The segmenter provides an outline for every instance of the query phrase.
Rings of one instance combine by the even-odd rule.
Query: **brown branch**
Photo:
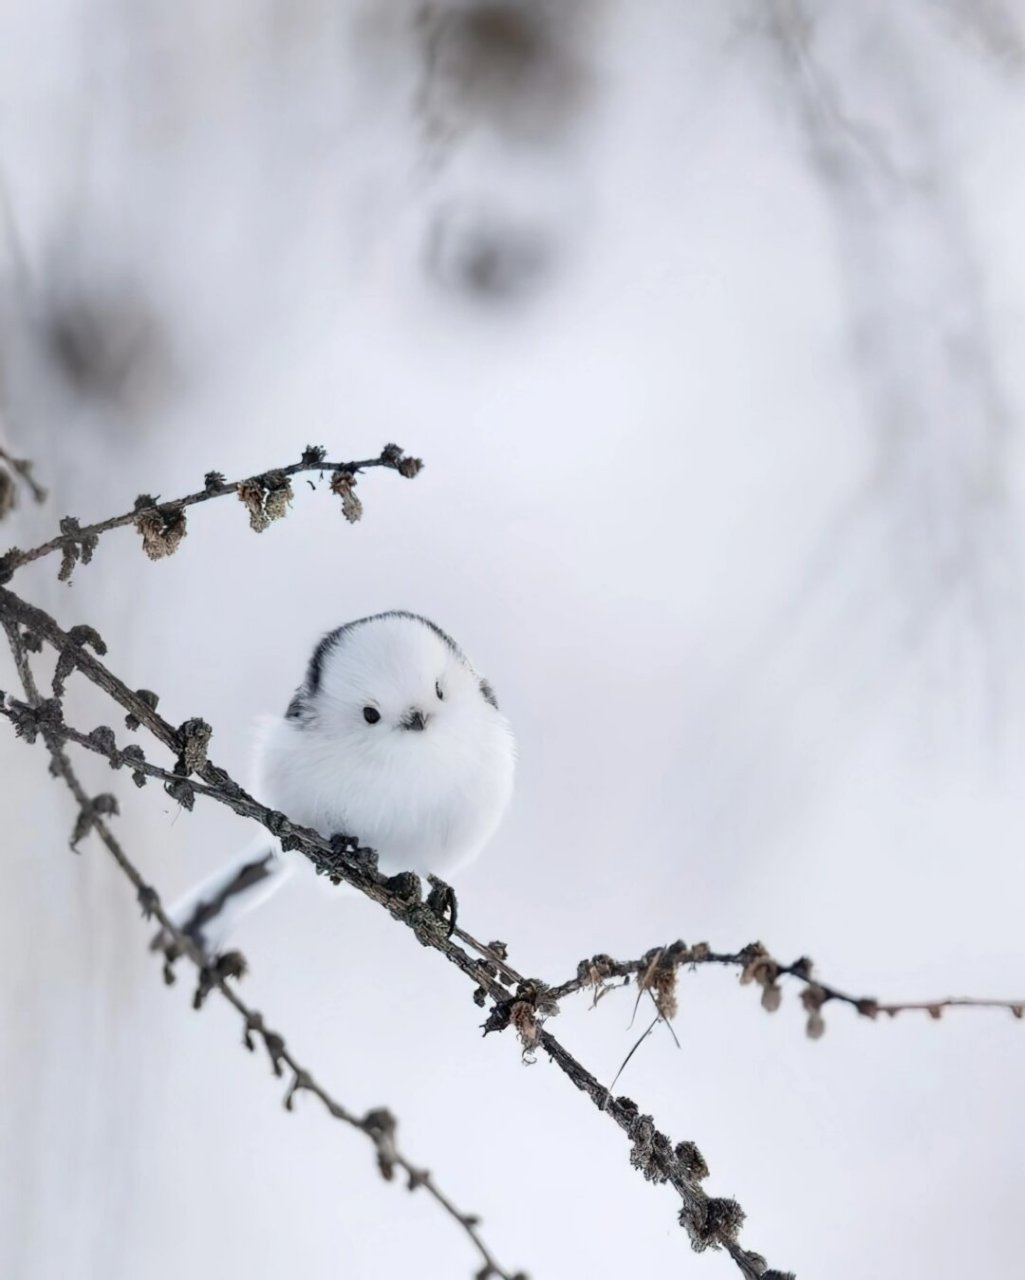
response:
[[[391,1112],[379,1107],[360,1117],[340,1104],[289,1051],[282,1036],[268,1027],[262,1015],[241,999],[227,980],[245,972],[245,961],[236,951],[211,963],[188,936],[179,930],[166,912],[157,891],[145,881],[97,808],[97,800],[85,792],[62,746],[70,740],[106,755],[94,740],[65,726],[54,713],[54,702],[41,697],[30,666],[24,640],[16,625],[7,616],[2,619],[27,701],[24,705],[38,715],[36,725],[51,755],[53,772],[64,780],[80,808],[76,832],[83,821],[97,835],[136,890],[145,915],[158,921],[171,939],[177,954],[186,956],[198,969],[199,981],[195,1002],[197,1008],[213,988],[244,1018],[244,1044],[251,1050],[255,1048],[254,1035],[261,1037],[276,1076],[282,1077],[287,1066],[293,1077],[283,1103],[292,1111],[295,1095],[302,1090],[314,1094],[331,1116],[362,1132],[375,1146],[379,1171],[386,1180],[392,1181],[396,1167],[405,1172],[409,1191],[422,1187],[468,1235],[483,1262],[476,1280],[527,1280],[523,1273],[509,1273],[499,1265],[481,1237],[477,1216],[460,1211],[440,1188],[429,1171],[413,1164],[396,1145],[397,1122]],[[175,775],[147,767],[146,772],[174,779]],[[18,720],[5,708],[0,708],[17,724]]]
[[[809,1034],[818,1039],[824,1028],[811,1016],[831,1000],[852,1007],[859,1015],[874,1020],[882,1013],[892,1018],[903,1012],[924,1012],[937,1021],[946,1008],[1002,1009],[1019,1019],[1025,1018],[1025,999],[1003,999],[960,996],[926,1000],[885,1002],[871,996],[854,996],[813,976],[813,961],[805,956],[787,965],[773,958],[759,941],[732,952],[715,952],[704,941],[691,946],[679,941],[651,949],[636,960],[619,961],[601,953],[579,963],[576,977],[546,990],[546,998],[555,1003],[582,990],[592,990],[595,1000],[614,986],[611,980],[637,978],[638,997],[648,990],[662,1018],[674,1016],[666,1008],[668,977],[684,966],[691,970],[707,965],[738,968],[741,985],[756,983],[763,991],[762,1004],[771,1013],[780,1007],[775,993],[780,978],[795,978],[811,996],[805,1000]],[[138,746],[119,750],[112,731],[104,725],[86,734],[59,720],[49,724],[47,732],[61,744],[72,743],[101,756],[115,769],[127,766],[135,775],[138,786],[148,777],[179,786],[183,776],[147,762]],[[508,963],[505,946],[500,942],[482,944],[461,927],[453,930],[452,935],[479,953],[489,966],[490,977],[500,976],[505,985],[525,984],[528,980]],[[222,790],[190,779],[188,785],[196,794],[227,802]],[[0,705],[0,714],[17,724],[22,705],[12,700],[7,706]],[[661,981],[663,991],[654,990]]]
[[[58,716],[46,720],[46,733],[61,745],[74,744],[103,757],[115,771],[126,766],[135,776],[136,786],[143,786],[149,777],[177,786],[182,783],[182,775],[152,764],[134,744],[126,748],[119,748],[112,730],[103,725],[86,734],[68,725]],[[28,711],[35,717],[40,707],[48,705],[45,699],[34,705],[9,699],[6,705],[0,703],[0,715],[8,719],[17,727]],[[188,785],[197,794],[220,798],[221,791],[190,779]]]
[[[597,999],[616,979],[636,978],[639,989],[653,991],[658,1009],[666,1016],[666,1002],[675,998],[676,971],[685,966],[692,969],[706,964],[739,968],[741,984],[753,983],[762,988],[762,1006],[772,1013],[780,1006],[780,978],[791,978],[803,985],[801,1000],[808,1014],[807,1029],[810,1038],[818,1038],[825,1031],[820,1009],[831,1001],[847,1005],[863,1016],[874,1020],[880,1013],[893,1017],[904,1011],[922,1011],[939,1020],[944,1008],[978,1008],[1007,1010],[1017,1019],[1025,1017],[1025,999],[994,999],[970,997],[950,997],[921,1001],[882,1002],[874,997],[856,997],[813,976],[813,961],[806,956],[786,965],[774,959],[760,942],[752,943],[735,952],[714,952],[704,941],[690,946],[681,941],[652,949],[636,960],[619,961],[601,953],[579,963],[575,977],[550,989],[549,997],[557,1001],[578,991],[591,990]]]
[[[260,823],[288,849],[299,851],[334,882],[345,881],[384,907],[396,919],[411,929],[421,944],[438,951],[475,983],[475,1000],[482,1005],[490,998],[493,1005],[484,1026],[486,1032],[514,1027],[526,1055],[540,1049],[628,1135],[632,1144],[631,1163],[653,1182],[670,1182],[681,1198],[680,1218],[697,1250],[733,1245],[744,1214],[736,1202],[707,1196],[689,1164],[690,1143],[673,1144],[629,1098],[610,1099],[609,1092],[544,1027],[545,1020],[559,1010],[542,981],[522,979],[505,962],[502,944],[493,943],[477,958],[454,941],[445,922],[423,898],[419,877],[406,873],[387,879],[377,873],[373,851],[343,847],[259,804],[224,771],[204,756],[193,772],[207,785],[201,793]],[[109,694],[127,713],[132,723],[144,726],[182,761],[188,751],[187,728],[202,721],[189,721],[177,729],[157,712],[154,697],[133,692],[86,647],[82,629],[66,632],[47,613],[0,586],[0,618],[26,629],[35,642],[45,641],[58,652],[58,667],[64,662]],[[190,808],[194,798],[192,777],[178,767],[173,794]],[[758,1258],[737,1246],[731,1255],[743,1271],[747,1258]],[[54,719],[60,710],[53,698],[40,709]],[[783,1272],[765,1272],[766,1280],[782,1280]],[[505,982],[517,982],[512,992]]]
[[[421,942],[442,951],[449,960],[496,998],[508,997],[508,990],[484,971],[475,958],[451,941],[443,924],[422,900],[419,878],[403,875],[387,879],[378,874],[368,851],[344,852],[313,830],[291,823],[285,816],[258,803],[225,771],[206,759],[194,772],[207,785],[203,792],[240,815],[257,820],[288,849],[297,849],[311,860],[318,872],[336,881],[346,880],[411,927]],[[144,726],[179,758],[185,753],[185,742],[181,731],[161,716],[149,699],[130,689],[71,633],[63,630],[49,614],[25,601],[6,588],[0,587],[0,618],[20,624],[37,640],[44,640],[60,653],[72,659],[75,668],[114,699],[134,722]],[[175,771],[176,797],[189,808],[195,786],[192,777]]]
[[[284,515],[292,499],[290,477],[309,471],[332,474],[332,492],[341,493],[343,513],[351,522],[360,518],[362,508],[352,491],[359,473],[372,468],[389,468],[408,478],[416,477],[423,465],[419,459],[406,456],[401,447],[389,443],[376,458],[350,462],[327,462],[324,448],[308,446],[299,462],[228,483],[220,472],[208,472],[203,490],[165,502],[146,494],[138,496],[132,511],[84,527],[73,516],[61,519],[61,534],[30,550],[10,549],[0,560],[0,583],[8,581],[18,569],[60,549],[64,555],[60,577],[67,579],[78,560],[88,563],[102,534],[131,524],[142,534],[145,551],[154,559],[173,553],[186,531],[184,512],[189,507],[235,493],[249,510],[251,526],[259,532]],[[7,460],[19,470],[29,464]],[[25,479],[34,485],[26,472]]]
[[[259,1034],[279,1074],[285,1065],[294,1073],[285,1105],[303,1088],[316,1094],[331,1114],[362,1130],[375,1143],[382,1174],[401,1167],[411,1187],[422,1186],[469,1232],[485,1263],[479,1276],[508,1277],[495,1264],[475,1233],[475,1220],[455,1209],[424,1172],[409,1164],[394,1146],[394,1122],[386,1111],[371,1112],[361,1120],[339,1106],[286,1051],[282,1037],[265,1029],[261,1016],[242,1002],[227,981],[243,971],[236,952],[210,962],[174,925],[109,830],[105,817],[117,807],[112,797],[89,798],[78,784],[63,747],[70,742],[104,755],[112,767],[129,767],[137,783],[156,777],[185,808],[192,809],[196,795],[204,795],[261,824],[288,850],[298,850],[335,883],[350,883],[412,931],[421,944],[439,952],[474,982],[474,999],[481,1008],[492,1001],[484,1032],[514,1029],[527,1057],[541,1050],[595,1106],[622,1129],[631,1143],[630,1161],[650,1182],[671,1184],[681,1199],[680,1219],[696,1250],[724,1249],[749,1280],[785,1280],[785,1273],[767,1269],[763,1258],[743,1248],[736,1239],[744,1215],[736,1201],[708,1196],[701,1185],[709,1170],[692,1142],[673,1143],[629,1098],[616,1097],[561,1045],[545,1025],[566,996],[589,987],[598,999],[613,979],[636,979],[666,1021],[675,1013],[677,971],[681,965],[718,964],[741,968],[741,981],[758,983],[766,1009],[778,1007],[781,976],[800,981],[811,1036],[823,1033],[821,1007],[831,999],[852,1005],[865,1017],[922,1007],[937,1017],[943,1007],[966,1005],[1007,1008],[1021,1018],[1022,1003],[959,998],[935,1002],[891,1004],[851,996],[814,979],[808,959],[782,966],[757,943],[733,953],[713,953],[705,943],[691,948],[680,942],[653,949],[636,961],[617,961],[602,955],[580,963],[576,977],[554,988],[511,967],[503,942],[480,943],[463,928],[452,929],[439,906],[444,886],[437,883],[425,902],[420,878],[407,872],[387,879],[377,872],[375,853],[348,840],[329,839],[258,803],[207,755],[211,727],[195,718],[176,727],[158,712],[155,694],[132,690],[100,660],[106,646],[90,627],[61,628],[50,615],[0,585],[0,618],[10,639],[28,700],[3,708],[18,733],[30,740],[41,735],[80,808],[75,840],[94,830],[134,885],[145,910],[157,918],[179,952],[200,969],[196,1004],[215,988],[245,1017],[247,1045]],[[284,514],[291,493],[287,477],[305,470],[333,471],[331,489],[342,499],[343,515],[356,520],[362,509],[352,490],[359,470],[382,465],[413,476],[421,464],[388,445],[378,459],[330,465],[321,450],[308,450],[298,464],[230,484],[211,472],[204,491],[166,504],[144,496],[133,512],[85,528],[65,519],[61,536],[29,552],[13,551],[0,561],[0,576],[60,548],[65,554],[63,573],[91,556],[99,536],[113,528],[135,524],[151,557],[171,553],[184,535],[184,508],[235,491],[247,507],[256,530]],[[105,691],[125,711],[128,728],[144,727],[177,757],[173,772],[151,764],[137,747],[118,748],[112,729],[102,726],[87,735],[64,724],[61,700],[65,680],[76,671]],[[58,654],[52,698],[42,699],[32,681],[25,647],[46,641]]]

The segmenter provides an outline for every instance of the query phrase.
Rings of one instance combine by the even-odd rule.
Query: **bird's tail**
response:
[[[278,890],[292,870],[292,865],[263,840],[191,889],[174,903],[168,913],[178,928],[190,938],[206,957],[212,957],[220,951],[242,916],[261,904]],[[164,928],[151,941],[151,950],[174,951],[174,940]]]

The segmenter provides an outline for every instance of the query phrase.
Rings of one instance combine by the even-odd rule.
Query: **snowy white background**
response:
[[[284,707],[319,632],[387,606],[421,610],[452,631],[494,683],[521,741],[517,800],[489,853],[458,885],[468,926],[509,941],[518,967],[559,981],[592,951],[632,954],[675,937],[814,956],[828,981],[884,997],[1024,993],[1025,692],[1022,419],[1025,408],[1025,7],[1013,0],[550,4],[470,29],[440,0],[417,22],[413,0],[266,0],[262,3],[8,2],[0,10],[0,369],[5,440],[34,459],[54,501],[3,526],[3,540],[31,546],[66,512],[91,520],[127,508],[139,490],[175,496],[213,467],[240,476],[295,458],[308,440],[355,458],[393,438],[428,461],[417,482],[369,475],[363,524],[346,527],[332,498],[300,486],[291,517],[257,539],[232,501],[198,508],[179,554],[152,566],[130,532],[111,536],[66,589],[49,561],[18,581],[64,621],[97,624],[128,682],[157,689],[172,722],[200,713],[215,725],[214,758],[245,777],[253,719]],[[302,1096],[289,1116],[263,1057],[244,1054],[235,1017],[215,1000],[197,1017],[184,983],[165,991],[131,892],[98,845],[67,853],[70,805],[34,752],[0,734],[0,1274],[13,1280],[470,1276],[473,1252],[428,1200],[378,1180],[367,1145]],[[1025,1031],[1005,1013],[871,1023],[828,1008],[825,1039],[809,1043],[795,994],[770,1018],[731,974],[703,972],[683,982],[677,1034],[649,1038],[618,1085],[675,1137],[695,1139],[712,1165],[711,1192],[738,1197],[749,1216],[743,1240],[801,1278],[1019,1276]],[[543,1061],[527,1069],[507,1037],[481,1038],[466,982],[375,909],[292,885],[239,938],[253,966],[244,991],[349,1107],[393,1106],[407,1151],[482,1217],[497,1256],[540,1280],[735,1275],[725,1256],[690,1254],[672,1196],[630,1170],[624,1138]],[[192,816],[117,777],[125,842],[168,898],[249,839],[238,819],[200,803]],[[557,1033],[607,1081],[632,1043],[629,995],[567,1006]],[[79,687],[68,705],[86,728],[113,713]]]

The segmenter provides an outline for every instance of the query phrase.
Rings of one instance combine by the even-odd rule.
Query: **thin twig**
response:
[[[549,997],[556,1001],[582,990],[601,990],[611,979],[637,977],[639,986],[644,990],[656,968],[673,973],[684,966],[693,969],[706,964],[739,968],[741,982],[758,984],[766,994],[777,991],[779,978],[791,978],[803,986],[805,1007],[811,1015],[831,1000],[847,1005],[866,1018],[874,1019],[881,1013],[892,1017],[907,1011],[924,1011],[937,1020],[945,1008],[1003,1009],[1020,1019],[1025,1015],[1025,999],[996,999],[969,997],[949,997],[932,1000],[883,1002],[873,997],[857,997],[815,977],[811,960],[805,956],[787,965],[775,960],[760,942],[752,943],[735,952],[715,952],[704,942],[689,946],[680,940],[670,945],[652,949],[637,959],[622,962],[602,953],[579,963],[576,976],[550,989]],[[764,999],[763,1004],[773,1011],[777,1006],[775,998]]]
[[[97,539],[113,529],[138,524],[142,513],[154,511],[166,519],[177,515],[192,506],[232,494],[246,497],[246,487],[253,484],[268,484],[284,492],[282,482],[299,473],[314,471],[339,476],[357,476],[367,469],[384,468],[394,470],[409,478],[415,476],[423,466],[420,460],[406,456],[398,446],[388,444],[376,458],[347,462],[327,461],[323,448],[309,446],[299,462],[230,482],[217,472],[208,473],[205,489],[165,502],[147,495],[141,495],[132,510],[117,516],[85,526],[65,516],[61,534],[30,550],[12,549],[0,559],[6,578],[0,576],[0,581],[9,580],[16,570],[56,551],[87,547],[90,558]],[[17,463],[12,459],[9,464],[19,468],[27,464]],[[347,519],[358,519],[358,514],[347,513]]]
[[[649,1036],[661,1019],[661,1015],[659,1013],[652,1021],[631,1048],[618,1069],[607,1091],[608,1095],[611,1096],[611,1092],[615,1087],[623,1072],[631,1059],[645,1039]]]
[[[86,734],[61,721],[47,725],[47,733],[60,744],[72,743],[101,756],[115,769],[126,767],[132,772],[177,785],[182,782],[182,775],[154,765],[139,754],[127,753],[115,746],[105,746],[97,739],[95,730],[90,734]],[[197,794],[219,799],[221,794],[218,789],[189,779],[189,787]],[[0,714],[13,722],[17,721],[20,707],[13,699],[8,706],[0,705]]]

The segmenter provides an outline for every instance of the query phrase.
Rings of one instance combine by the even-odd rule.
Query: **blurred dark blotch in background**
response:
[[[483,122],[507,137],[540,143],[566,127],[584,105],[591,84],[585,24],[595,5],[583,0],[548,3],[543,0],[493,0],[487,3],[427,4],[418,15],[424,62],[424,81],[418,99],[430,133],[445,138]]]
[[[38,265],[1,283],[0,315],[13,395],[26,413],[31,401],[39,402],[28,383],[45,384],[52,395],[101,411],[113,424],[122,414],[134,419],[165,405],[180,372],[172,351],[169,326],[135,271],[90,250],[62,248],[43,257]]]
[[[513,303],[523,301],[534,294],[551,270],[554,258],[554,246],[547,232],[535,225],[518,222],[500,210],[457,204],[439,210],[428,228],[425,255],[426,270],[437,284],[485,303]]]
[[[104,281],[95,291],[69,291],[63,288],[51,295],[40,318],[41,334],[47,355],[70,386],[81,395],[112,401],[147,399],[162,377],[161,331],[139,294]]]

